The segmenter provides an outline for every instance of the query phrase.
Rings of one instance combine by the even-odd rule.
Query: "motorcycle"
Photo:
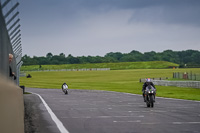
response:
[[[62,86],[62,91],[65,93],[63,94],[68,94],[68,86],[65,82]]]
[[[153,86],[149,85],[146,87],[145,94],[145,99],[147,107],[152,107],[153,109],[154,105],[156,92],[156,90]]]

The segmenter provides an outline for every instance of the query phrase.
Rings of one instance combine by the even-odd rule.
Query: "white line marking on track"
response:
[[[142,97],[142,94],[135,94],[129,93],[119,92],[111,91],[97,90],[100,92],[110,92],[115,93],[124,94],[136,96]],[[189,100],[179,99],[171,98],[161,97],[157,97],[155,98],[165,99],[176,100],[183,101],[187,101],[200,103],[200,101],[194,100]],[[157,103],[158,103],[158,102],[157,101]]]
[[[159,123],[142,123],[140,124],[147,125],[152,125],[161,124]]]
[[[161,97],[157,97],[155,98],[166,99],[173,100],[182,101],[195,102],[199,103],[200,101],[192,100],[187,100],[181,99],[169,98]]]
[[[173,124],[200,124],[200,122],[173,122]]]
[[[96,118],[100,118],[98,119],[103,118],[130,118],[137,117],[141,118],[145,117],[142,115],[138,115],[140,116],[97,116],[93,117],[91,116],[87,116],[73,117],[61,117],[63,118],[67,118],[80,119],[85,119]]]
[[[65,128],[63,124],[57,117],[53,112],[48,105],[40,95],[36,93],[30,92],[31,93],[37,95],[41,100],[46,108],[52,119],[54,121],[58,128],[61,133],[69,133],[69,131]]]
[[[135,120],[137,121],[112,121],[115,123],[140,123],[142,121],[139,120]]]
[[[140,116],[99,116],[96,118],[126,118],[129,117],[127,118],[134,117],[145,117],[142,115],[138,115]]]
[[[157,97],[155,98],[166,99],[172,100],[183,101],[187,101],[200,103],[200,101],[195,100],[191,100],[179,99],[171,98],[161,97]],[[121,93],[131,95],[138,96],[142,96],[142,93],[141,95],[137,94],[127,93],[119,92],[115,92],[117,93]],[[111,92],[111,91],[110,90],[110,92]]]

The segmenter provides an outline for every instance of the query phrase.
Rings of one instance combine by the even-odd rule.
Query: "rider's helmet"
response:
[[[151,80],[152,79],[148,78],[146,80],[147,84],[150,84]]]
[[[148,78],[147,77],[146,82],[151,82],[151,80],[152,79]]]

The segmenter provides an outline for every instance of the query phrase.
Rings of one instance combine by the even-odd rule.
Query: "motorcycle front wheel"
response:
[[[146,96],[146,103],[147,107],[150,107],[150,101],[149,96]]]
[[[68,94],[68,90],[65,90],[65,94]]]
[[[150,105],[153,109],[154,105],[154,99],[153,95],[150,95],[150,99],[149,103],[150,101]]]

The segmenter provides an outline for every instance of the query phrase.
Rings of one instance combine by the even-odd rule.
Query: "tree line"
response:
[[[200,67],[200,51],[196,50],[177,51],[167,50],[166,50],[162,52],[156,52],[154,51],[141,53],[141,52],[134,50],[129,53],[113,52],[108,53],[104,56],[81,56],[75,57],[70,54],[66,57],[64,53],[60,53],[59,55],[54,55],[50,52],[46,54],[46,57],[43,56],[41,57],[34,56],[32,57],[25,55],[22,57],[23,65],[50,65],[69,64],[75,64],[94,63],[107,63],[124,62],[128,62],[147,61],[167,61],[179,64],[181,68],[182,67]]]

